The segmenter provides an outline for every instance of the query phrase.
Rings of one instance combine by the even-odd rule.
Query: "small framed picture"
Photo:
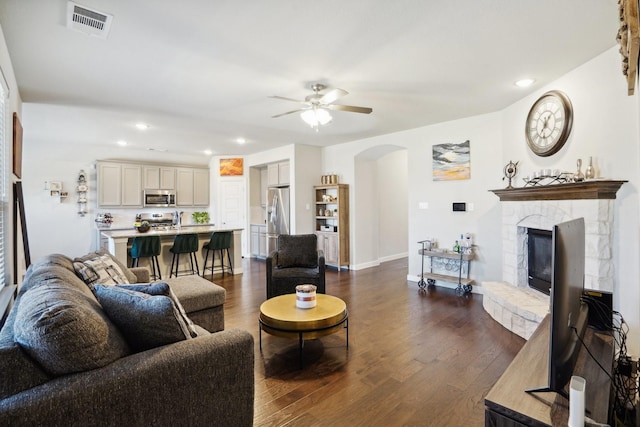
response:
[[[50,192],[50,196],[55,197],[59,197],[60,195],[60,191],[58,190],[51,190]]]
[[[53,181],[51,182],[50,183],[50,189],[52,193],[55,191],[59,192],[62,188],[62,184],[61,182]]]

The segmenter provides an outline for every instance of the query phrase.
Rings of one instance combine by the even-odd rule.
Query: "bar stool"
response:
[[[180,254],[184,254],[188,253],[190,258],[191,274],[199,274],[199,269],[196,254],[198,250],[198,234],[188,233],[190,234],[179,234],[175,236],[173,245],[169,250],[173,255],[170,275],[170,279],[174,273],[174,263],[175,265],[175,274],[178,278],[179,258]],[[193,268],[194,262],[194,258],[196,269]]]
[[[226,249],[227,256],[229,263],[228,268],[233,276],[233,269],[229,250],[231,245],[233,233],[229,231],[230,232],[215,232],[212,234],[209,242],[202,247],[207,250],[204,259],[203,273],[202,277],[206,276],[205,275],[207,261],[210,251],[213,251],[212,257],[211,276],[213,278],[215,263],[215,251],[218,250],[220,255],[221,267],[223,275],[225,270],[224,259],[224,252]]]
[[[153,280],[162,279],[158,258],[161,252],[161,241],[159,236],[137,236],[139,237],[134,237],[130,253],[132,260],[131,267],[138,267],[140,258],[150,257],[151,259],[152,274]]]

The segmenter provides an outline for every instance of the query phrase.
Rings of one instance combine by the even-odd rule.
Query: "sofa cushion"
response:
[[[191,338],[191,334],[187,325],[180,314],[178,309],[170,297],[163,295],[152,295],[113,285],[96,284],[94,288],[95,295],[109,317],[119,328],[133,351],[137,352]]]
[[[122,281],[118,283],[135,283],[138,277],[125,265],[107,251],[103,249],[101,249],[95,252],[92,252],[82,257],[76,258],[73,260],[75,264],[78,262],[83,263],[88,260],[96,258],[102,255],[105,255],[110,258],[110,264],[116,264],[120,270],[124,275],[126,277],[126,281]]]
[[[78,290],[87,295],[92,296],[91,290],[82,279],[80,279],[73,269],[73,266],[70,270],[55,264],[48,266],[37,264],[32,264],[28,269],[21,287],[20,288],[19,294],[23,294],[36,287],[53,283],[64,283],[65,286]]]
[[[226,298],[226,289],[196,275],[185,275],[172,278],[166,280],[172,291],[177,297],[184,309],[189,313],[205,310],[224,305]]]
[[[62,375],[84,371],[101,367],[129,354],[129,349],[121,334],[104,313],[99,305],[92,297],[59,281],[52,280],[47,283],[31,289],[21,296],[14,324],[14,340],[51,375]]]
[[[277,268],[302,267],[315,267],[318,265],[317,244],[317,236],[314,234],[309,234],[305,235],[280,235],[278,238]]]
[[[108,284],[117,284],[130,283],[124,272],[109,254],[101,254],[82,261],[74,261],[73,265],[75,270],[78,275],[86,284],[91,285],[95,283]]]
[[[186,324],[191,337],[197,337],[198,335],[194,324],[187,315],[185,310],[169,285],[165,282],[155,282],[157,283],[147,284],[117,285],[122,288],[144,293],[150,295],[160,295],[169,297],[176,307],[180,316]]]

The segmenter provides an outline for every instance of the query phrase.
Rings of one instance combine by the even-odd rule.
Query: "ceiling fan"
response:
[[[310,87],[314,92],[313,94],[306,96],[304,100],[300,100],[279,96],[269,96],[272,98],[295,102],[303,105],[300,108],[276,115],[271,118],[276,118],[295,113],[301,112],[301,116],[304,121],[317,130],[319,124],[323,125],[329,123],[332,119],[328,110],[343,111],[370,114],[373,108],[334,104],[334,102],[348,94],[344,89],[335,88],[324,94],[319,93],[327,88],[324,84],[316,83]]]

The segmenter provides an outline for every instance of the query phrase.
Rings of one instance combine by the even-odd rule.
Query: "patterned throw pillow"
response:
[[[98,300],[108,317],[118,328],[131,348],[137,352],[169,344],[186,339],[191,339],[191,334],[187,325],[170,297],[162,295],[152,295],[113,285],[96,284],[93,289]]]
[[[73,264],[75,272],[87,285],[92,285],[96,283],[107,284],[128,284],[130,283],[125,274],[118,264],[114,262],[113,258],[108,254],[96,254],[94,258],[85,259],[81,261],[75,260]]]

